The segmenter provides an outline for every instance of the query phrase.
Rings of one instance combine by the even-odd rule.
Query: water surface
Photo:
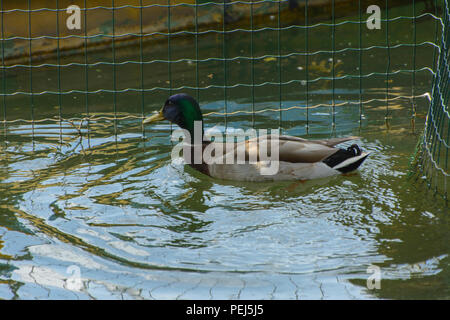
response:
[[[84,94],[62,95],[62,116],[73,117],[100,112],[114,118],[113,106],[137,117],[114,122],[110,120],[71,123],[50,121],[10,123],[3,132],[0,157],[0,299],[275,299],[450,298],[449,217],[445,203],[431,192],[420,177],[409,178],[411,157],[421,133],[428,105],[427,98],[416,98],[415,127],[410,124],[414,109],[411,99],[402,98],[385,103],[387,80],[390,98],[411,95],[412,73],[393,74],[388,80],[385,75],[365,77],[361,87],[358,79],[320,80],[307,87],[301,82],[285,84],[280,92],[278,86],[238,87],[225,91],[221,88],[187,92],[199,97],[204,112],[250,110],[296,106],[350,102],[342,107],[320,107],[277,112],[206,117],[206,128],[231,128],[282,128],[284,133],[310,138],[359,135],[358,145],[372,153],[358,171],[347,175],[305,182],[251,183],[223,181],[209,178],[170,158],[172,128],[167,122],[141,128],[141,93],[127,92],[115,96],[105,93],[90,95],[87,111]],[[101,89],[116,71],[120,87],[139,87],[139,66],[118,67],[115,71],[106,65],[89,68],[89,90]],[[59,114],[58,96],[37,94],[34,98],[36,120]],[[196,84],[195,66],[186,62],[173,64],[173,87]],[[7,118],[31,118],[29,96],[8,96]],[[207,62],[200,66],[199,85],[223,84],[222,63]],[[297,56],[282,60],[283,80],[304,79],[305,57]],[[145,66],[145,87],[166,86],[167,64]],[[386,69],[386,50],[375,50],[365,53],[363,74]],[[391,70],[413,68],[412,48],[399,48],[391,50]],[[329,54],[317,54],[310,58],[310,79],[330,74]],[[255,82],[277,80],[277,62],[269,59],[256,64]],[[76,86],[84,90],[84,68],[63,69],[62,90]],[[345,52],[335,55],[341,62],[337,71],[358,76],[358,52]],[[248,60],[229,64],[229,84],[248,81]],[[169,93],[165,90],[145,93],[144,114],[159,109]],[[56,69],[34,73],[37,92],[55,81]],[[431,75],[428,71],[417,72],[415,95],[429,91]],[[26,92],[27,72],[13,74],[8,71],[7,88],[17,90],[19,83]],[[431,66],[433,47],[419,48],[415,67]],[[367,282],[372,266],[379,266],[381,273],[381,289],[368,289]],[[282,37],[285,52],[304,42],[303,36],[293,32]],[[220,38],[202,38],[201,54],[214,55],[211,51]],[[173,42],[175,55],[186,55],[193,41]],[[167,53],[166,46],[149,48],[148,60]],[[318,29],[310,49],[320,49],[321,38],[330,39]],[[247,39],[243,38],[228,50],[246,50]],[[340,29],[341,46],[350,46],[345,29]],[[383,40],[381,33],[376,36],[363,35],[374,42]],[[381,99],[362,105],[358,104],[360,94],[364,100]],[[105,54],[92,54],[89,61],[105,58]],[[131,53],[124,52],[125,59],[140,60]],[[263,43],[276,45],[274,34]],[[401,28],[404,42],[412,35]]]

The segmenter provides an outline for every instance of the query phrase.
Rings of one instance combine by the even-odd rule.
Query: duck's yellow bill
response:
[[[143,123],[146,124],[155,122],[165,120],[164,116],[163,115],[162,111],[158,111],[160,112],[154,114],[154,115],[148,117],[143,120]]]

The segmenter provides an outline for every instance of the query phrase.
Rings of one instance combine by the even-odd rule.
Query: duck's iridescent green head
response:
[[[167,99],[162,109],[156,114],[144,119],[144,124],[165,120],[169,120],[169,121],[190,132],[192,137],[194,133],[194,121],[203,121],[202,113],[198,104],[196,100],[190,96],[183,93],[173,95]]]

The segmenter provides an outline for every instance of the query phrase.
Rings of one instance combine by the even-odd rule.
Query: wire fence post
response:
[[[30,77],[29,81],[30,91],[30,111],[31,115],[32,135],[33,146],[34,148],[35,125],[34,118],[35,120],[34,113],[34,103],[33,82],[33,63],[32,42],[33,38],[32,34],[31,19],[31,0],[28,0],[28,32],[29,38],[28,42],[29,46],[29,71]]]
[[[251,36],[250,43],[250,47],[251,69],[251,95],[252,117],[252,126],[254,129],[255,123],[255,70],[254,63],[255,65],[254,48],[254,18],[253,20],[254,12],[253,1],[251,1],[250,4],[250,38]]]
[[[279,106],[279,128],[281,134],[282,132],[283,125],[282,112],[282,67],[281,46],[281,1],[278,1],[277,22],[277,52],[278,56],[277,60],[278,64],[278,84]]]
[[[87,14],[88,10],[87,5],[87,0],[84,0],[84,58],[85,88],[85,110],[87,121],[86,125],[87,127],[87,132],[88,144],[90,147],[90,125],[89,90],[89,71],[88,48],[88,31]]]
[[[57,76],[58,98],[58,105],[59,117],[60,139],[60,146],[62,143],[63,138],[62,133],[62,99],[61,90],[62,92],[61,83],[61,64],[60,55],[61,57],[60,48],[60,38],[59,17],[59,2],[60,1],[56,0],[56,23],[57,45]]]
[[[390,88],[389,80],[389,76],[391,60],[390,48],[389,33],[389,2],[390,1],[386,0],[385,4],[386,8],[385,7],[386,15],[385,33],[386,43],[387,58],[386,73],[385,81],[386,83],[386,90],[385,94],[386,104],[385,121],[386,127],[389,131],[390,127],[390,120],[389,99],[389,86]]]
[[[144,120],[145,114],[145,92],[144,87],[145,89],[144,82],[144,65],[143,46],[144,48],[143,39],[144,35],[143,34],[143,0],[140,0],[139,17],[139,28],[140,32],[139,39],[140,64],[140,77],[141,99],[141,115]],[[142,136],[144,139],[145,135],[145,126],[143,122],[141,124]]]
[[[7,138],[7,115],[6,108],[7,110],[6,101],[6,78],[5,57],[5,40],[4,23],[5,25],[4,18],[4,11],[3,0],[0,0],[1,10],[1,19],[2,25],[1,30],[2,42],[1,40],[2,46],[2,93],[3,115],[4,137],[6,144]]]
[[[362,81],[363,77],[362,76],[362,52],[363,54],[362,45],[362,23],[363,25],[362,16],[362,11],[361,0],[358,0],[359,25],[359,43],[358,41],[359,46],[358,65],[358,70],[359,78],[358,76],[359,84],[359,129],[361,132],[362,125],[363,115],[362,90],[363,92]]]
[[[413,59],[412,63],[413,67],[412,78],[411,92],[412,98],[412,107],[411,122],[412,132],[414,133],[415,129],[416,107],[415,93],[416,81],[416,46],[417,42],[416,23],[416,4],[415,0],[413,0],[413,43],[414,41],[413,50]]]
[[[336,126],[335,97],[335,54],[336,50],[335,45],[336,45],[335,32],[336,34],[335,25],[335,0],[332,0],[332,7],[331,11],[332,17],[332,36],[331,34],[332,42],[332,50],[331,57],[332,69],[331,67],[332,75],[332,111],[332,123],[331,128],[333,133],[335,133]]]
[[[228,0],[223,0],[223,10],[222,23],[223,35],[222,39],[223,61],[223,82],[224,116],[224,122],[225,130],[227,129],[228,123],[227,115],[228,111],[227,100],[227,57],[226,37],[227,33],[226,23],[227,9],[226,4]]]
[[[116,55],[115,34],[116,36],[115,27],[115,1],[111,0],[112,10],[111,9],[112,17],[112,39],[111,43],[112,55],[113,79],[113,101],[114,123],[114,127],[115,139],[117,143],[117,72],[116,67],[117,69],[116,59]]]
[[[306,134],[310,133],[309,132],[309,81],[310,83],[309,76],[309,35],[308,14],[308,0],[306,0],[305,3],[305,37],[305,86],[306,96],[305,100],[306,114]]]

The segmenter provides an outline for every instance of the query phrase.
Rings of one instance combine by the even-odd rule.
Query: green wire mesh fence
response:
[[[442,20],[442,33],[439,44],[439,52],[437,65],[433,80],[431,96],[431,104],[427,115],[424,132],[419,144],[419,149],[416,155],[417,159],[417,163],[421,174],[425,175],[429,187],[435,192],[443,195],[444,199],[448,201],[449,193],[448,185],[450,181],[449,166],[450,122],[450,110],[449,106],[450,94],[450,10],[449,1],[445,1]]]
[[[221,121],[226,127],[236,115],[248,119],[249,126],[257,125],[258,116],[270,113],[277,119],[279,128],[288,129],[293,126],[290,119],[293,112],[302,113],[304,132],[309,134],[315,125],[311,119],[312,110],[329,109],[329,118],[325,125],[335,132],[348,124],[336,120],[336,108],[349,108],[358,114],[359,126],[363,126],[368,111],[381,112],[384,126],[389,129],[399,117],[409,117],[414,131],[418,107],[428,108],[430,84],[433,79],[432,103],[427,119],[420,159],[421,169],[438,189],[447,191],[448,167],[448,0],[357,0],[245,0],[241,1],[177,0],[148,1],[144,0],[80,0],[76,1],[54,0],[0,1],[1,16],[0,115],[6,142],[10,126],[29,123],[33,139],[35,124],[56,123],[62,127],[65,122],[80,127],[86,124],[89,136],[89,123],[105,121],[117,129],[117,122],[129,121],[136,126],[141,126],[140,118],[159,108],[168,95],[181,91],[189,93],[202,102],[216,101],[215,105],[205,110],[205,115]],[[369,29],[367,8],[374,5],[382,9],[378,28]],[[398,111],[398,103],[409,106],[406,110]],[[395,83],[409,84],[400,89]]]

